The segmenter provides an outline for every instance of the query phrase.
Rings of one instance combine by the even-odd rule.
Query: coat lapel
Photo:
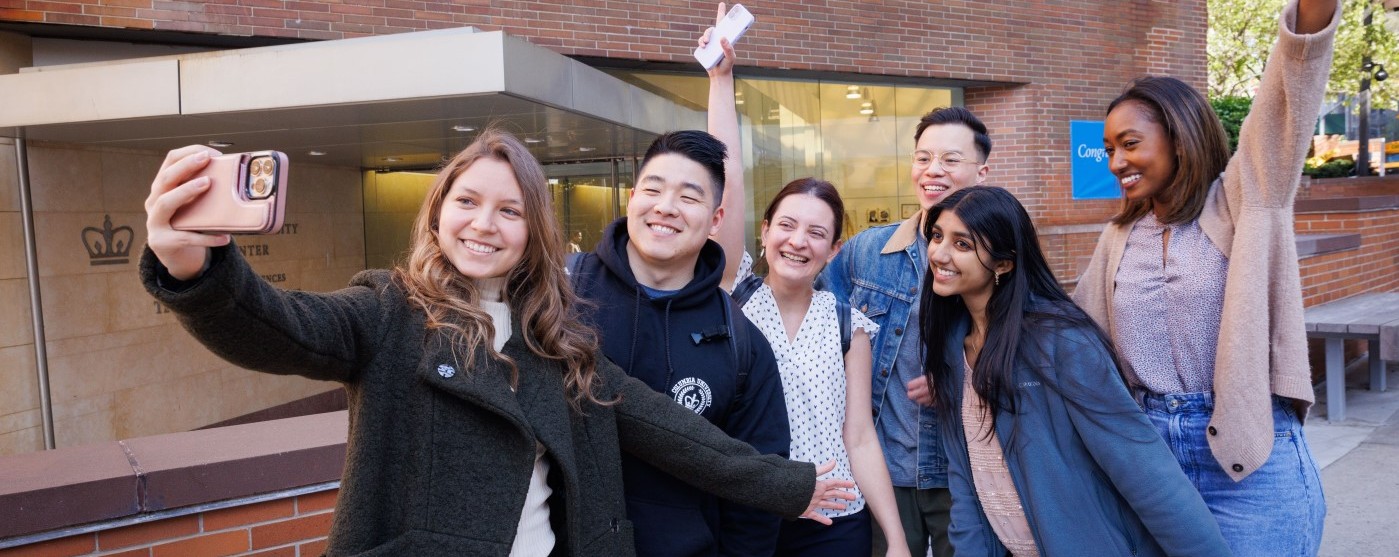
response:
[[[417,368],[417,375],[424,383],[449,395],[457,397],[484,409],[501,415],[524,429],[527,422],[524,412],[509,385],[510,372],[508,366],[490,357],[485,347],[477,348],[472,368],[467,370],[465,361],[458,360],[453,353],[448,335],[440,331],[434,333],[427,343],[427,355]]]
[[[517,332],[504,348],[505,353],[518,363],[520,370],[520,389],[517,399],[526,421],[536,439],[544,446],[553,463],[559,467],[569,491],[575,491],[577,487],[574,482],[579,478],[572,439],[570,408],[565,397],[561,366],[556,362],[544,360],[529,350]]]
[[[504,417],[521,429],[522,433],[543,444],[552,461],[560,467],[572,491],[578,474],[572,441],[570,408],[564,397],[563,379],[557,363],[543,359],[531,352],[525,342],[517,319],[512,316],[512,335],[501,351],[516,362],[519,372],[519,392],[510,390],[510,366],[489,356],[484,348],[477,350],[473,369],[463,370],[464,363],[454,359],[445,335],[439,333],[432,341],[429,358],[418,369],[418,376],[428,384],[449,395],[457,397]]]

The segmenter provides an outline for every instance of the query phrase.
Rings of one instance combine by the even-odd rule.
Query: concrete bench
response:
[[[1369,293],[1352,296],[1305,309],[1305,324],[1308,337],[1325,339],[1326,394],[1328,421],[1339,422],[1345,420],[1345,364],[1343,354],[1343,341],[1347,339],[1364,340],[1368,341],[1370,381],[1370,390],[1386,391],[1384,361],[1399,361],[1399,292],[1391,293]]]

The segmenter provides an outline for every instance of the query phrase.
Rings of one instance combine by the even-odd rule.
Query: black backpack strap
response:
[[[746,392],[751,364],[748,357],[750,340],[748,328],[737,323],[734,314],[741,311],[741,303],[730,297],[724,305],[724,314],[725,324],[729,332],[730,344],[738,367],[737,372],[735,392],[735,399],[740,399]]]
[[[763,284],[763,278],[759,276],[751,274],[743,280],[735,284],[731,296],[737,303],[739,307],[743,306],[757,289]]]
[[[842,353],[847,353],[850,348],[853,333],[852,328],[852,312],[850,304],[846,301],[837,298],[836,302],[836,306],[842,349]]]
[[[752,295],[763,283],[763,278],[752,274],[736,284],[730,295],[732,306],[726,309],[725,317],[736,359],[739,365],[735,398],[739,398],[745,393],[748,381],[749,369],[751,362],[747,361],[749,336],[748,328],[737,324],[733,318],[733,313],[742,311],[742,307]]]

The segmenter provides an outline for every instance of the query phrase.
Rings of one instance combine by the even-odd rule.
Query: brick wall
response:
[[[1304,308],[1364,292],[1399,292],[1399,234],[1399,209],[1388,210],[1342,213],[1300,214],[1296,216],[1298,234],[1319,233],[1358,233],[1362,236],[1359,248],[1309,257],[1300,260],[1303,288]]]
[[[1049,224],[1100,222],[1111,213],[1111,202],[1075,203],[1070,200],[1068,121],[1075,119],[1101,119],[1103,109],[1131,78],[1148,73],[1174,75],[1202,88],[1205,83],[1205,2],[1201,0],[1037,0],[868,3],[851,0],[815,0],[800,2],[749,2],[759,21],[743,40],[741,64],[756,67],[995,82],[967,89],[966,104],[985,117],[997,144],[992,160],[992,182],[1020,194],[1033,215]],[[695,35],[712,23],[715,1],[705,0],[633,0],[606,0],[583,3],[493,0],[430,2],[391,0],[284,1],[276,0],[213,0],[198,2],[150,0],[0,0],[0,20],[321,40],[462,26],[508,32],[564,54],[690,64]]]
[[[199,557],[205,556],[316,557],[324,552],[338,489],[215,510],[61,538],[39,543],[0,550],[0,557],[69,557],[89,555],[107,557]]]

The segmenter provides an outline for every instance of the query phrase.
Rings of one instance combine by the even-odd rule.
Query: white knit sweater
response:
[[[555,544],[555,536],[551,527],[548,500],[552,492],[546,481],[549,470],[549,461],[543,457],[544,449],[543,444],[537,444],[534,466],[527,495],[510,553],[510,557],[543,557],[549,555]],[[496,334],[492,340],[492,345],[496,351],[501,350],[511,336],[511,318],[509,305],[503,300],[505,282],[503,278],[477,279],[476,284],[481,297],[481,307],[491,316]]]

